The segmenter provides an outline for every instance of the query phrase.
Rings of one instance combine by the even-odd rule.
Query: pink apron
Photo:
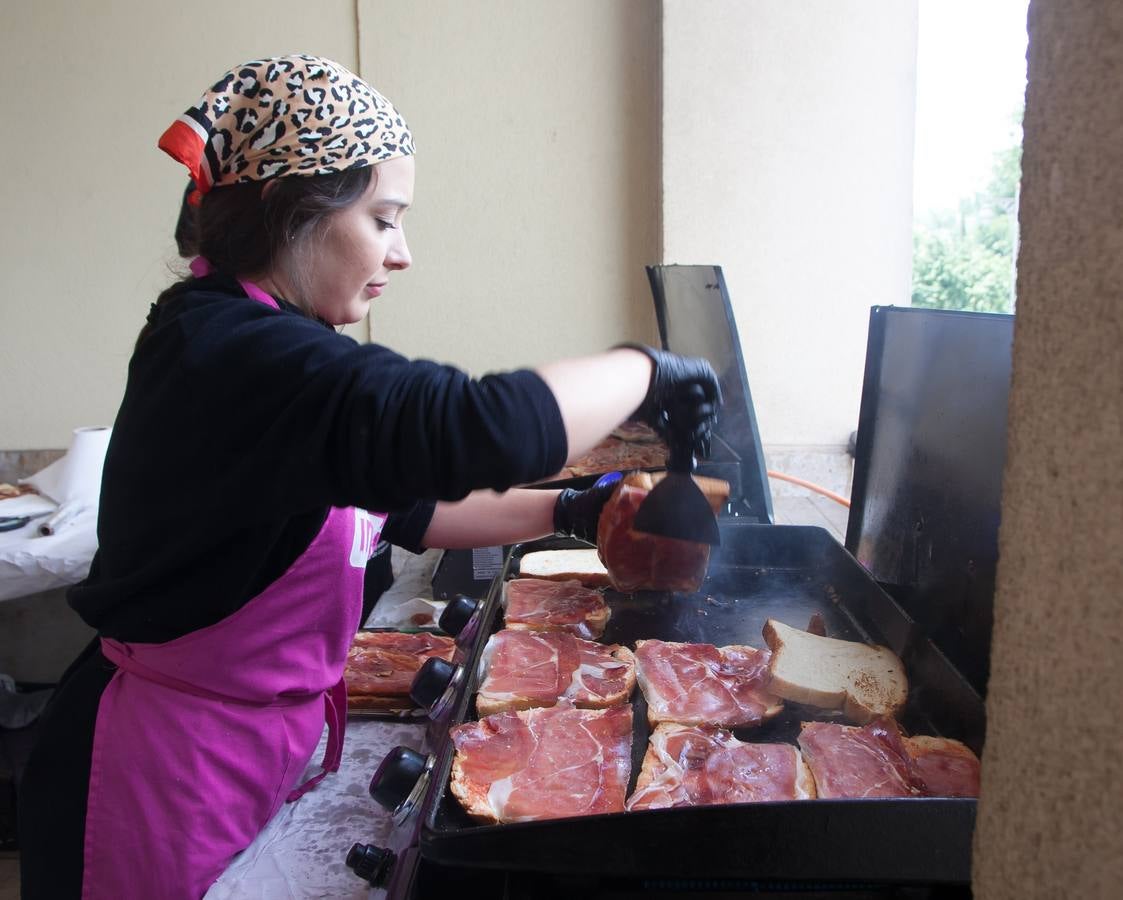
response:
[[[333,508],[313,542],[280,578],[230,616],[210,626],[163,644],[125,643],[103,637],[102,653],[118,667],[101,698],[95,728],[85,830],[83,900],[200,898],[237,853],[247,847],[286,800],[294,800],[339,765],[346,715],[346,692],[341,677],[349,646],[359,624],[365,567],[386,518],[360,510]],[[322,734],[326,720],[330,735],[321,774],[297,787]]]

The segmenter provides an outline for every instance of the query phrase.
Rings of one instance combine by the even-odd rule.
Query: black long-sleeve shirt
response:
[[[307,548],[332,506],[355,506],[392,514],[385,533],[388,540],[416,550],[438,500],[458,500],[479,487],[500,490],[549,475],[562,467],[568,447],[559,409],[545,382],[528,369],[474,379],[452,367],[408,359],[378,344],[361,345],[282,302],[280,312],[248,298],[234,279],[211,275],[155,309],[152,329],[135,351],[105,463],[98,527],[99,548],[87,580],[70,591],[70,604],[104,635],[132,641],[166,641],[221,620],[269,585]]]

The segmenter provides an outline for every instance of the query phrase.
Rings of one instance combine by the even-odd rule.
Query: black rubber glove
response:
[[[717,376],[710,363],[705,358],[685,357],[638,343],[623,343],[615,346],[641,351],[654,362],[653,370],[646,397],[633,416],[653,427],[663,438],[668,438],[672,429],[681,434],[687,431],[694,433],[696,446],[705,448],[704,456],[708,452],[709,436],[716,418],[716,411],[721,402],[721,391]]]
[[[555,503],[553,514],[555,534],[574,537],[591,543],[596,543],[599,518],[605,504],[614,491],[622,476],[621,472],[613,472],[600,477],[593,486],[585,490],[565,489],[561,491]]]

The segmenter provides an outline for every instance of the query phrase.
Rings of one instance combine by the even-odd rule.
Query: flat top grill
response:
[[[972,798],[926,798],[798,801],[664,809],[504,825],[481,825],[471,821],[447,788],[454,749],[448,740],[439,750],[420,839],[422,856],[440,864],[521,870],[612,874],[811,879],[874,882],[966,883],[970,876],[970,846],[976,803]],[[606,592],[612,615],[602,642],[633,646],[638,638],[762,646],[761,628],[769,616],[802,629],[814,612],[822,615],[828,636],[884,644],[901,656],[910,680],[910,698],[901,723],[911,733],[951,736],[980,751],[984,726],[983,701],[904,613],[825,530],[811,527],[756,525],[726,519],[721,522],[723,541],[700,592],[690,595]],[[491,632],[503,626],[499,598],[502,581],[517,574],[519,558],[527,551],[578,546],[577,542],[553,538],[515,546],[485,599],[485,622],[469,657],[472,673],[449,725],[473,719],[479,653]],[[802,720],[831,718],[787,703],[783,714],[758,728],[733,729],[740,740],[794,742]],[[630,792],[638,776],[649,733],[644,698],[638,688],[632,698],[634,721]]]

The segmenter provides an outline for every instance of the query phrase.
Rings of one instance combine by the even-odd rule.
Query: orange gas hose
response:
[[[822,495],[836,502],[849,509],[851,504],[848,500],[840,495],[825,488],[800,478],[771,470],[767,470],[767,475],[771,478],[789,482],[806,488]]]

